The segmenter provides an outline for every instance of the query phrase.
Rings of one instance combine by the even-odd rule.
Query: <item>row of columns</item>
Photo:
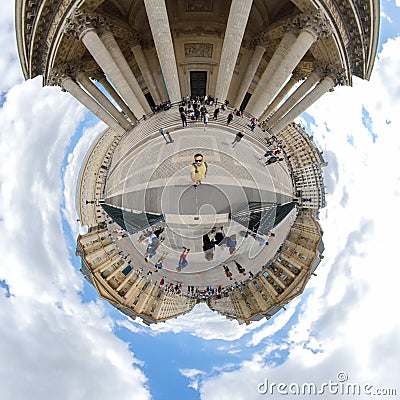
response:
[[[103,72],[99,71],[97,71],[97,72],[93,77],[94,79],[98,81],[119,107],[120,107],[122,111],[128,118],[132,123],[136,121],[136,117],[123,100],[118,93],[110,83],[105,76]]]
[[[290,78],[271,103],[264,112],[260,118],[261,121],[263,121],[269,117],[275,110],[278,107],[285,97],[291,90],[297,82],[303,78],[295,69]]]
[[[326,76],[322,81],[317,84],[313,90],[309,93],[297,104],[282,118],[272,126],[272,128],[268,129],[269,126],[267,122],[267,129],[271,135],[275,135],[280,132],[283,128],[299,116],[320,98],[324,94],[329,91],[332,91],[335,85],[335,80],[330,76]]]
[[[107,97],[101,91],[89,78],[82,70],[78,70],[75,76],[78,83],[80,83],[86,90],[100,105],[104,109],[116,120],[121,127],[127,130],[132,126],[117,109]]]
[[[84,45],[98,65],[111,82],[111,83],[137,119],[147,113],[151,112],[150,107],[129,65],[113,35],[107,22],[96,15],[75,11],[74,15],[69,21],[65,30],[67,34],[77,37]]]
[[[157,86],[154,79],[147,61],[142,49],[139,43],[131,47],[131,50],[134,56],[148,89],[151,94],[154,101],[157,105],[162,103],[162,99]]]
[[[164,81],[168,96],[171,102],[176,102],[181,100],[181,93],[176,60],[165,0],[144,0],[144,3],[157,53]],[[234,70],[251,9],[253,0],[232,0],[220,59],[215,92],[215,97],[221,100],[226,99],[232,78]]]
[[[322,71],[319,69],[315,69],[309,77],[303,81],[303,82],[290,96],[282,105],[271,117],[268,121],[268,125],[271,126],[277,122],[281,118],[294,106],[320,81],[322,77]],[[266,119],[270,116],[265,112],[264,119]]]
[[[150,113],[151,109],[129,65],[112,33],[108,24],[99,17],[86,13],[75,11],[66,28],[66,33],[77,37],[84,45],[96,62],[101,71],[94,74],[93,78],[99,82],[110,96],[120,108],[122,113],[95,84],[84,71],[69,67],[64,71],[54,69],[49,81],[58,84],[115,131],[120,134],[131,128],[132,124],[144,115]],[[146,83],[153,98],[157,103],[161,103],[161,97],[150,71],[147,61],[139,44],[137,42],[131,49],[135,57]]]
[[[75,79],[77,86],[64,77],[63,88],[69,91],[88,108],[111,127],[116,128],[116,124],[124,130],[129,129],[131,125],[127,119],[132,123],[151,111],[150,107],[130,67],[113,35],[107,22],[98,16],[76,11],[65,32],[76,36],[85,46],[103,72],[103,77],[96,78],[121,109],[122,114],[83,72],[76,73]],[[246,108],[249,113],[261,120],[271,117],[268,121],[268,126],[278,126],[319,96],[316,92],[304,99],[305,95],[322,77],[314,73],[304,81],[288,101],[274,113],[278,106],[300,78],[293,72],[306,53],[318,38],[329,33],[324,18],[319,13],[311,15],[299,15],[295,17],[279,44],[258,83]],[[180,101],[181,94],[176,60],[165,0],[143,0],[152,33],[168,98],[172,102]],[[215,96],[221,100],[227,97],[237,59],[253,2],[253,0],[232,0],[223,43],[216,85]],[[233,105],[238,108],[247,92],[266,49],[260,41],[256,46]],[[162,99],[140,44],[135,43],[131,49],[146,84],[155,102],[161,103]],[[331,90],[332,80],[324,83],[317,92]],[[302,105],[296,103],[302,99]],[[79,90],[79,85],[86,90]],[[89,100],[88,95],[94,102]]]
[[[101,107],[99,103],[81,88],[79,84],[74,81],[71,77],[65,74],[61,73],[57,80],[57,82],[63,89],[67,91],[75,98],[80,102],[90,111],[95,115],[119,135],[124,134],[125,128],[118,123],[110,114]]]
[[[283,37],[273,55],[259,81],[251,97],[247,106],[247,111],[258,118],[260,117],[262,113],[266,108],[268,104],[265,100],[270,97],[272,92],[275,93],[280,86],[272,85],[275,81],[274,73],[288,54],[289,50],[295,42],[296,36],[293,31],[288,31]]]
[[[266,69],[256,87],[247,107],[247,111],[257,118],[261,118],[275,96],[295,69],[306,53],[317,39],[330,33],[324,17],[318,13],[310,15],[301,14],[295,17],[279,44]]]

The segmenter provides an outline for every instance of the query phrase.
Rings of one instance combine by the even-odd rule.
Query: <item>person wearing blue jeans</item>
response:
[[[163,128],[159,128],[159,133],[162,135],[166,142],[166,144],[172,143],[173,141],[171,137],[169,132],[167,131],[164,132]]]

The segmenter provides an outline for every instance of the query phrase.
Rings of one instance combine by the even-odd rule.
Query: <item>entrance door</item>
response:
[[[155,103],[152,97],[150,92],[149,92],[145,94],[146,99],[151,108],[154,110],[155,106]]]
[[[247,105],[252,95],[248,92],[247,92],[240,106],[240,110],[243,111]]]
[[[206,94],[207,72],[208,71],[191,71],[190,74],[191,96],[205,96]]]

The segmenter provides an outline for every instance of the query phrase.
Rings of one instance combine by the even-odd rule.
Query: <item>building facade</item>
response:
[[[82,266],[81,271],[85,277],[96,289],[100,296],[129,316],[134,319],[137,315],[147,324],[164,321],[188,312],[195,306],[195,300],[176,292],[160,287],[159,283],[141,274],[139,270],[131,265],[130,261],[123,257],[107,230],[99,227],[84,235],[79,235],[77,239],[77,254],[82,258]]]
[[[312,214],[307,211],[300,211],[287,237],[274,258],[264,265],[254,277],[243,282],[237,287],[225,293],[225,297],[222,301],[216,297],[207,301],[210,308],[226,316],[248,324],[263,317],[269,318],[286,304],[303,292],[308,281],[311,277],[323,257],[322,253],[324,249],[322,238],[322,232],[319,224]]]
[[[327,162],[324,160],[322,152],[318,149],[311,137],[300,124],[292,122],[279,132],[277,136],[282,142],[284,151],[290,156],[287,161],[290,166],[295,190],[301,204],[302,208],[314,210],[314,215],[317,215],[318,210],[326,206],[324,181],[322,168],[327,166]]]
[[[339,85],[352,85],[353,76],[370,79],[377,47],[379,24],[379,1],[338,0],[63,0],[56,2],[44,0],[16,0],[16,30],[18,50],[24,77],[30,79],[41,75],[45,86],[58,86],[76,99],[108,126],[89,150],[80,172],[77,194],[77,212],[82,226],[87,227],[87,233],[77,237],[77,254],[82,260],[82,273],[102,297],[131,318],[139,317],[147,324],[176,317],[192,310],[198,300],[194,296],[182,294],[182,289],[167,287],[143,274],[111,237],[103,207],[105,187],[114,154],[127,152],[121,145],[144,146],[146,140],[155,138],[155,126],[162,118],[153,112],[161,105],[173,104],[189,97],[212,97],[215,104],[225,102],[229,107],[244,110],[246,115],[265,122],[266,134],[258,127],[247,135],[258,145],[265,146],[264,136],[277,136],[282,142],[298,202],[296,206],[296,218],[274,256],[263,263],[251,279],[224,287],[216,294],[210,291],[203,297],[211,309],[229,318],[247,323],[262,318],[269,318],[302,292],[323,256],[322,232],[316,218],[320,208],[326,206],[321,168],[326,164],[307,133],[292,121],[323,96]],[[177,129],[167,112],[162,119],[163,127]],[[230,127],[237,130],[246,129],[246,122],[237,119]]]
[[[353,0],[339,1],[283,0],[279,2],[268,0],[118,0],[65,0],[61,2],[16,0],[16,27],[18,48],[25,79],[43,75],[44,85],[57,85],[76,98],[117,133],[128,130],[157,104],[168,100],[175,102],[188,95],[211,95],[221,101],[229,99],[231,105],[242,108],[260,120],[268,119],[270,133],[275,134],[336,85],[351,85],[353,75],[368,80],[373,66],[377,43],[379,22],[379,1],[362,2]]]

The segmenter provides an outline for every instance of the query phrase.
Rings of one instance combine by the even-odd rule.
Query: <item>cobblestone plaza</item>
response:
[[[288,232],[291,223],[287,222],[279,230],[279,235],[267,246],[261,246],[251,237],[243,238],[246,227],[229,219],[229,214],[236,208],[252,201],[260,201],[275,204],[284,204],[292,201],[294,192],[290,175],[286,163],[276,164],[266,167],[260,159],[265,151],[257,142],[243,139],[239,146],[232,148],[233,133],[227,132],[220,128],[209,127],[204,131],[201,123],[174,131],[172,135],[175,141],[167,146],[161,136],[132,151],[121,143],[128,156],[114,157],[105,189],[105,202],[127,210],[145,211],[164,214],[166,223],[161,224],[166,227],[165,240],[158,250],[158,255],[168,251],[162,273],[175,282],[179,281],[186,285],[206,286],[225,285],[227,281],[222,268],[222,263],[230,263],[235,260],[256,272],[266,260],[271,258]],[[206,262],[202,248],[202,236],[210,231],[215,226],[223,226],[227,236],[236,235],[239,243],[233,256],[229,254],[228,248],[216,248],[213,260]],[[196,152],[201,152],[207,161],[209,170],[207,178],[196,191],[193,186],[188,172]],[[131,254],[138,254],[134,261],[146,268],[143,258],[146,246],[137,243],[139,232],[120,244]],[[175,271],[183,246],[191,249],[188,269],[179,273]],[[114,162],[118,167],[118,175],[114,169]],[[153,154],[157,154],[157,159],[151,161]],[[256,255],[260,259],[255,262]],[[153,265],[157,256],[152,261]]]

